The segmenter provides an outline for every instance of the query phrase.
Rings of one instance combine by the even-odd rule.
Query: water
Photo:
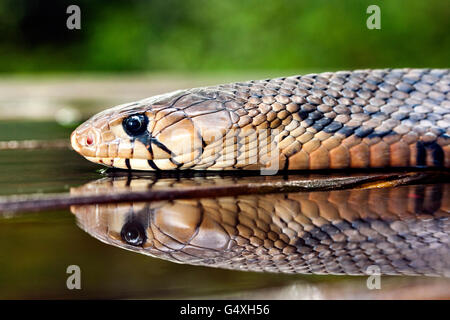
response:
[[[74,214],[68,209],[53,211],[44,211],[5,215],[0,217],[0,298],[158,298],[265,297],[263,292],[280,292],[277,288],[284,290],[283,298],[305,298],[324,297],[326,292],[339,292],[344,289],[355,288],[365,291],[366,277],[303,275],[293,275],[236,271],[174,263],[128,251],[102,243],[78,227]],[[60,193],[68,193],[73,189],[104,177],[99,171],[100,167],[85,160],[68,148],[30,150],[0,150],[0,195]],[[0,130],[2,140],[16,139],[20,132],[20,139],[30,139],[30,132],[39,132],[39,140],[67,138],[73,128],[63,128],[51,123],[8,123],[8,130]],[[417,286],[423,291],[424,286],[434,292],[437,281],[421,278],[397,277],[393,280],[386,276],[394,288]],[[78,265],[81,269],[81,290],[68,290],[66,286],[67,275],[66,270],[69,265]],[[448,280],[439,280],[438,288],[448,287]],[[448,291],[444,291],[439,297],[448,296]],[[347,297],[355,297],[355,293],[349,293]],[[270,297],[280,297],[273,293]]]

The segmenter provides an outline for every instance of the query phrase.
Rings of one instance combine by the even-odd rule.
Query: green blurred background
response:
[[[448,67],[450,39],[450,2],[445,0],[337,1],[322,0],[306,1],[280,0],[135,0],[127,1],[111,0],[103,1],[81,0],[0,0],[0,71],[4,73],[81,72],[137,72],[168,71],[181,72],[204,71],[289,70],[314,71],[374,67]],[[81,30],[67,30],[66,25],[66,7],[76,3],[81,9]],[[369,30],[366,26],[367,15],[366,10],[372,3],[381,7],[381,30]]]

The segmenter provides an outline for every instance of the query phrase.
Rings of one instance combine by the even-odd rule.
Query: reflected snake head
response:
[[[75,215],[79,226],[92,236],[105,243],[128,250],[178,263],[206,263],[222,257],[225,251],[230,254],[230,247],[234,245],[231,237],[220,223],[211,215],[205,213],[198,200],[187,200],[163,201],[89,205],[83,206],[72,206],[71,210]],[[153,180],[145,178],[134,179],[130,181],[125,178],[104,178],[71,190],[72,195],[98,194],[148,190],[149,184],[156,184]],[[168,179],[161,181],[161,185],[165,185],[177,179]]]
[[[189,263],[193,264],[221,256],[223,250],[227,250],[230,243],[229,235],[215,222],[208,217],[203,217],[200,209],[194,201],[179,201],[175,202],[159,201],[150,203],[115,204],[83,206],[74,206],[70,209],[76,216],[78,225],[92,236],[105,243],[128,250],[178,263]]]

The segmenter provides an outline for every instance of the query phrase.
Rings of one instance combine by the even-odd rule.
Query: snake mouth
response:
[[[132,139],[125,139],[115,140],[107,142],[101,141],[101,134],[91,127],[84,127],[80,130],[76,130],[70,135],[72,149],[91,162],[109,167],[131,170],[147,170],[151,171],[176,169],[179,164],[172,160],[170,156],[172,152],[163,144],[154,138],[149,140],[147,145],[140,141]]]

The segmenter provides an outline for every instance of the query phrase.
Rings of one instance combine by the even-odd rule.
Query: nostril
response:
[[[90,146],[93,144],[94,144],[94,140],[95,138],[92,132],[89,132],[86,139],[86,143],[89,147]]]

